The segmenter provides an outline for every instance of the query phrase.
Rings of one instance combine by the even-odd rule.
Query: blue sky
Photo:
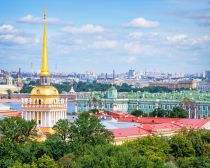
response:
[[[99,72],[111,72],[114,68],[116,72],[126,72],[130,67],[138,71],[179,72],[201,72],[210,68],[210,0],[122,0],[118,1],[110,0],[79,0],[75,1],[65,0],[18,0],[6,1],[0,0],[0,68],[8,70],[17,70],[20,66],[24,71],[29,71],[31,63],[33,64],[33,71],[39,71],[41,63],[41,54],[43,26],[42,23],[43,8],[47,8],[48,12],[47,17],[48,23],[47,27],[50,70],[60,72],[81,72],[90,71]]]

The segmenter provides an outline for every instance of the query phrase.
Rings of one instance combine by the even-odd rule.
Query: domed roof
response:
[[[117,90],[115,86],[112,85],[108,90],[109,91]]]
[[[49,96],[47,95],[51,96],[49,95],[54,96],[58,96],[59,94],[58,90],[54,87],[52,86],[36,86],[36,87],[32,89],[31,94],[33,96]]]

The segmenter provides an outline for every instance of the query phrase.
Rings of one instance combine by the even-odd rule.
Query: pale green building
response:
[[[117,89],[113,86],[106,92],[92,92],[86,96],[78,96],[76,100],[76,112],[80,112],[87,111],[93,109],[101,109],[107,111],[114,111],[131,112],[139,109],[147,113],[152,112],[154,109],[159,108],[167,110],[172,110],[176,106],[181,106],[189,112],[190,118],[206,118],[210,116],[210,93],[202,93],[198,91],[194,90],[166,93],[159,93],[137,92],[138,93],[130,92],[117,92]]]

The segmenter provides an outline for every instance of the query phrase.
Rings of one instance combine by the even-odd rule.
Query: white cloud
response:
[[[142,52],[142,48],[140,44],[136,44],[131,42],[129,43],[124,44],[125,51],[126,49],[129,53],[134,54],[138,54]]]
[[[133,32],[129,33],[129,36],[132,38],[136,39],[142,37],[143,33],[141,32]]]
[[[80,27],[75,27],[67,26],[62,28],[61,31],[68,33],[87,33],[85,34],[94,33],[101,33],[105,31],[105,30],[102,26],[90,24],[85,24],[87,25],[84,25]]]
[[[155,28],[160,26],[160,23],[158,21],[146,20],[145,18],[139,17],[140,18],[136,18],[130,21],[127,25],[128,27],[143,28]]]
[[[43,18],[34,16],[29,14],[30,15],[28,15],[21,17],[18,21],[22,23],[37,24],[43,23]],[[64,22],[57,18],[47,18],[47,23],[52,24],[66,24],[66,22]]]
[[[184,42],[190,39],[189,38],[187,35],[183,34],[178,34],[180,35],[171,36],[167,36],[166,39],[169,43],[177,43]]]
[[[130,64],[134,64],[136,60],[136,57],[134,56],[129,56],[126,60],[127,63]]]
[[[118,45],[117,41],[110,40],[106,40],[104,41],[96,41],[91,45],[89,45],[89,48],[102,49],[114,49],[118,47]]]
[[[0,33],[16,33],[18,31],[13,25],[7,24],[2,24],[4,25],[0,25]]]
[[[22,44],[24,44],[28,42],[27,38],[20,36],[12,34],[8,34],[4,35],[0,35],[0,42],[7,43]]]
[[[203,43],[210,41],[210,37],[207,35],[205,35],[200,37],[196,39],[194,39],[192,40],[192,44],[195,45]]]
[[[194,38],[184,34],[180,34],[178,35],[170,36],[166,36],[167,43],[168,41],[171,44],[175,44],[187,47],[197,46],[201,46],[201,44],[204,44],[210,41],[210,37],[208,35],[204,35],[200,37]]]

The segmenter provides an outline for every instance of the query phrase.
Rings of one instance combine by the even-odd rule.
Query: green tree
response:
[[[65,120],[59,120],[53,128],[56,132],[56,136],[57,134],[60,138],[60,139],[65,141],[67,138],[70,138],[71,132],[71,124],[68,120],[64,119]]]
[[[194,149],[195,149],[195,152],[196,156],[200,156],[204,155],[205,147],[203,142],[199,131],[191,130],[190,130],[187,135],[188,136],[186,136],[188,140],[190,140],[192,144]]]
[[[57,161],[59,167],[66,168],[74,167],[73,166],[75,163],[75,159],[76,161],[75,155],[71,153],[68,154],[59,159],[58,163]]]
[[[32,120],[33,121],[27,121],[19,117],[16,117],[12,118],[5,118],[4,120],[0,120],[0,132],[6,140],[12,143],[23,143],[25,142],[34,136],[38,135],[37,134],[36,127],[36,122]]]
[[[143,115],[143,111],[141,110],[135,110],[131,112],[132,115],[137,116],[142,116]]]
[[[38,159],[38,168],[58,168],[58,166],[53,159],[52,159],[48,156],[47,155],[43,155],[42,157]]]
[[[66,142],[68,141],[64,141],[60,139],[57,135],[50,135],[44,143],[44,145],[46,148],[46,152],[49,156],[55,160],[58,160],[66,154],[70,152],[71,152],[71,146]]]
[[[169,117],[170,113],[170,111],[169,110],[165,110],[160,108],[156,108],[155,110],[154,108],[154,111],[150,113],[150,116],[155,117]]]
[[[191,142],[192,141],[190,141],[184,136],[178,135],[173,136],[170,140],[171,152],[171,153],[173,156],[177,158],[182,157],[194,157],[195,155],[195,151]]]
[[[85,143],[93,145],[101,144],[105,144],[112,141],[113,140],[113,136],[111,132],[108,130],[101,124],[99,119],[95,116],[87,112],[81,113],[77,120],[73,123],[72,122],[71,130],[72,134],[71,139],[72,143],[78,143],[82,144]]]
[[[153,162],[161,162],[165,160],[166,160],[166,156],[170,153],[170,146],[167,138],[163,137],[158,137],[154,136],[154,137],[149,136],[147,137],[139,138],[139,139],[125,143],[124,145],[129,147],[130,151],[133,151],[134,154],[138,154],[145,157],[149,160]]]
[[[29,164],[22,164],[22,163],[18,161],[17,160],[11,168],[38,168],[36,164],[35,164],[33,161],[31,165]]]
[[[171,116],[169,117],[174,118],[187,118],[188,116],[188,112],[182,108],[180,107],[174,107],[171,113]]]

